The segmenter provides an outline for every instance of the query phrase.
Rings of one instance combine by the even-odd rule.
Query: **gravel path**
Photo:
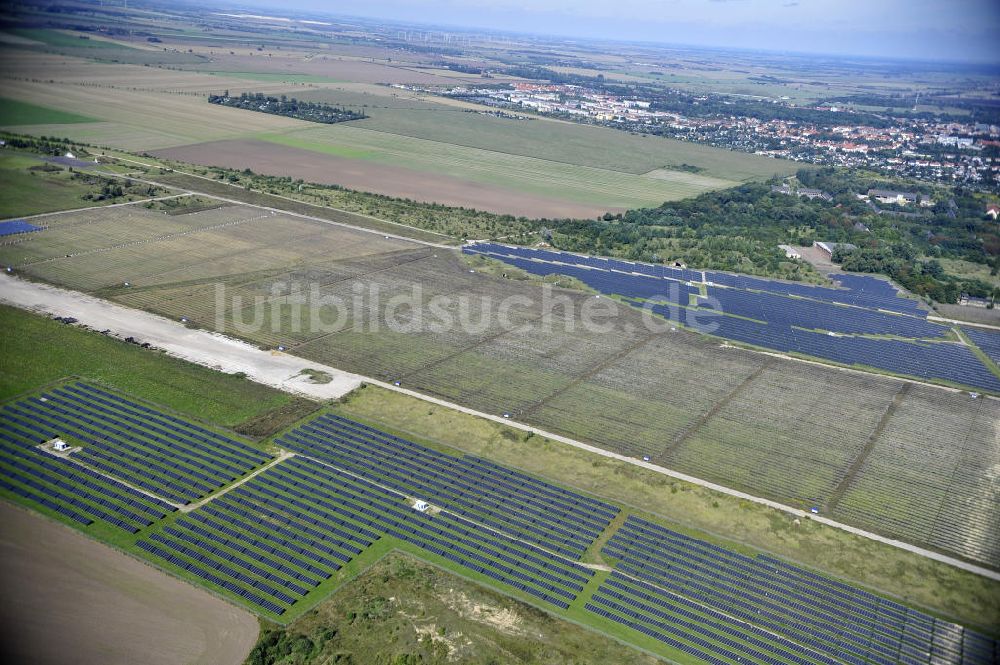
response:
[[[83,294],[2,274],[0,278],[0,301],[26,309],[52,315],[77,318],[80,323],[96,330],[110,330],[111,334],[121,338],[132,337],[141,343],[145,342],[173,356],[228,373],[242,372],[256,382],[316,399],[336,399],[360,386],[362,377],[331,368],[319,366],[306,360],[282,353],[262,350],[250,344],[211,332],[188,328],[179,322]],[[327,383],[314,383],[302,372],[307,369],[318,369],[329,374],[332,380]]]

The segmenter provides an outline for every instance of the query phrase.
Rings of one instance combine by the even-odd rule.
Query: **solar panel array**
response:
[[[1000,364],[1000,332],[970,327],[963,327],[961,331],[995,363]]]
[[[152,555],[236,595],[266,611],[280,616],[383,535],[393,536],[494,580],[529,594],[553,606],[567,609],[594,572],[535,546],[480,526],[457,514],[443,512],[432,517],[406,506],[403,495],[361,477],[297,456],[272,467],[233,490],[177,520],[173,525],[139,542],[139,546]]]
[[[278,445],[364,476],[409,496],[418,497],[481,524],[572,558],[579,558],[619,512],[617,507],[564,489],[472,456],[457,457],[448,455],[336,415],[328,414],[295,429],[277,440]]]
[[[616,561],[615,570],[586,603],[586,609],[709,662],[798,663],[908,665],[939,663],[986,665],[997,662],[1000,646],[996,640],[876,595],[767,556],[750,557],[631,516],[601,551]]]
[[[655,312],[669,318],[677,318],[670,305],[690,306],[694,295],[696,306],[683,311],[689,316],[700,312],[698,330],[727,339],[787,353],[797,353],[849,365],[859,365],[922,379],[946,381],[1000,393],[1000,380],[965,343],[947,341],[948,327],[928,321],[916,301],[898,297],[894,286],[878,278],[855,275],[830,275],[845,288],[819,287],[716,272],[702,272],[611,259],[588,257],[559,251],[484,243],[463,246],[464,253],[486,255],[539,275],[562,274],[572,276],[602,293],[622,295],[631,305],[648,306]],[[658,305],[647,302],[654,298],[664,302]]]
[[[83,444],[83,448],[72,455],[74,459],[115,478],[126,479],[131,484],[174,503],[187,504],[246,474],[271,458],[247,445],[184,420],[147,407],[85,383],[78,382],[5,405],[0,411],[0,424],[5,430],[10,423],[30,427],[45,440],[58,436],[67,436]]]
[[[36,226],[23,220],[10,220],[12,221],[0,222],[0,237],[22,233],[32,232],[42,230],[42,227]]]
[[[86,527],[97,521],[109,524],[128,533],[135,533],[176,510],[174,506],[63,458],[44,452],[37,448],[38,444],[51,439],[53,433],[30,418],[4,415],[0,419],[0,487],[20,497],[41,505]]]

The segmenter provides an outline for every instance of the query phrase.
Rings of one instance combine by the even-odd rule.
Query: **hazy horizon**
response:
[[[874,3],[863,0],[688,0],[620,0],[614,4],[585,0],[429,0],[417,3],[400,0],[371,0],[363,6],[347,6],[314,0],[294,0],[280,6],[269,0],[244,0],[241,4],[278,13],[291,10],[481,30],[618,41],[654,42],[658,44],[780,51],[819,55],[862,56],[1000,64],[1000,4],[991,0],[962,0],[944,3],[933,0],[886,0]]]

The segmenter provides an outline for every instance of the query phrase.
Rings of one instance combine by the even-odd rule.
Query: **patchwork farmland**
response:
[[[747,556],[622,512],[619,507],[474,456],[440,451],[324,410],[257,447],[92,382],[69,381],[0,405],[0,494],[50,515],[282,624],[303,613],[363,568],[396,548],[678,662],[835,664],[840,663],[991,663],[999,644],[988,636],[769,556]],[[599,540],[611,570],[595,570],[580,559]],[[169,477],[149,466],[158,458],[177,472]],[[57,438],[71,447],[61,452],[49,444]],[[131,467],[131,456],[142,455],[144,467]]]
[[[221,323],[226,332],[273,349],[282,346],[300,357],[414,389],[488,413],[503,414],[594,445],[804,509],[815,508],[847,523],[993,567],[1000,565],[1000,531],[991,516],[989,478],[1000,453],[995,423],[1000,417],[998,401],[911,385],[891,377],[824,367],[719,345],[719,340],[679,329],[649,332],[641,311],[617,302],[610,332],[591,332],[579,325],[568,327],[559,309],[551,310],[539,285],[471,272],[458,252],[237,205],[173,217],[135,205],[47,217],[45,230],[15,237],[0,248],[0,262],[31,277],[82,290],[212,330]],[[469,322],[486,321],[485,325],[406,329],[406,315],[389,321],[383,304],[398,295],[425,305],[438,296],[448,298],[455,316],[461,299],[469,302]],[[840,289],[833,294],[908,308],[908,314],[871,313],[850,325],[885,325],[886,317],[911,318],[921,339],[927,327],[942,328],[920,318],[908,300]],[[577,313],[593,295],[580,291],[556,290],[559,299]],[[506,324],[496,314],[505,298],[526,296],[531,304],[508,311]],[[336,312],[308,303],[313,289],[322,302],[359,303]],[[976,524],[976,538],[959,540],[949,536],[961,524]],[[961,457],[945,453],[942,441],[964,441]],[[936,464],[925,464],[925,450],[943,451]]]
[[[5,78],[4,96],[13,107],[0,127],[37,136],[59,136],[93,145],[153,154],[209,166],[225,166],[362,190],[396,197],[535,218],[587,217],[642,206],[652,206],[755,179],[794,173],[794,163],[657,137],[641,139],[616,130],[539,119],[531,122],[491,118],[431,97],[401,100],[382,84],[398,81],[457,82],[461,75],[332,58],[318,54],[266,63],[265,58],[217,53],[210,67],[155,67],[130,64],[129,56],[157,57],[157,53],[131,48],[116,62],[92,62],[74,49],[51,52],[2,47],[9,69],[24,75]],[[285,117],[207,104],[207,96],[224,90],[294,96],[362,109],[371,118],[332,128]],[[310,76],[310,70],[342,69],[347,78]],[[35,109],[33,114],[15,113],[14,107]],[[148,122],[151,108],[156,110],[155,127]],[[371,75],[386,75],[386,80],[372,81]]]

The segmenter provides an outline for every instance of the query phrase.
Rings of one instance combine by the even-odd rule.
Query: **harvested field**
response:
[[[397,197],[531,217],[590,217],[606,209],[540,196],[531,196],[515,190],[475,183],[457,178],[419,172],[405,168],[330,155],[256,141],[222,141],[155,151],[156,156],[204,165],[234,168],[247,167],[258,173],[304,179],[321,184],[332,184]]]
[[[168,216],[156,211],[100,211],[60,216],[60,224],[0,251],[0,262],[14,253],[49,258],[20,267],[36,277],[75,288],[91,289],[118,302],[215,328],[217,283],[226,289],[221,316],[226,332],[266,346],[284,345],[301,358],[403,385],[493,414],[510,413],[517,419],[630,456],[649,456],[652,461],[715,482],[805,508],[833,501],[833,513],[848,523],[877,529],[876,515],[892,514],[892,535],[994,566],[1000,563],[995,546],[1000,528],[987,518],[992,470],[998,463],[997,402],[932,388],[914,389],[886,421],[886,414],[905,383],[895,379],[786,360],[721,346],[717,340],[681,330],[650,334],[640,313],[617,303],[606,332],[588,331],[577,318],[587,302],[606,302],[581,291],[558,290],[546,296],[541,285],[473,273],[456,252],[278,215],[257,218],[252,206],[234,206],[190,215]],[[124,237],[116,225],[149,235],[149,241],[65,259],[65,242]],[[189,224],[192,233],[157,238],[158,224]],[[975,524],[969,539],[953,539],[948,524]],[[570,306],[573,329],[561,322],[554,295]],[[941,463],[925,464],[925,451],[940,449]],[[935,489],[915,497],[903,490],[922,484]],[[98,235],[90,230],[103,215],[109,220]],[[128,275],[136,286],[108,288]],[[500,307],[521,297],[501,320]],[[444,320],[429,306],[443,303]]]
[[[94,144],[134,150],[142,150],[208,140],[237,137],[260,131],[276,131],[309,125],[302,121],[259,113],[253,113],[207,104],[203,92],[218,91],[227,87],[235,91],[248,88],[248,82],[222,79],[207,75],[170,72],[139,66],[90,63],[73,58],[50,56],[46,58],[27,58],[19,71],[31,73],[32,80],[4,80],[5,97],[60,111],[82,115],[100,121],[72,124],[16,125],[16,131],[32,134],[54,134]],[[150,115],[155,108],[156,122],[150,124]],[[256,90],[263,90],[258,84],[249,83]]]
[[[651,205],[729,183],[680,173],[680,182],[665,182],[617,172],[579,167],[473,149],[461,149],[447,157],[455,146],[425,141],[409,145],[399,137],[361,130],[362,134],[337,132],[333,140],[345,137],[345,143],[315,144],[301,135],[273,137],[275,142],[244,140],[211,142],[156,151],[155,156],[198,164],[234,168],[250,168],[258,173],[286,176],[324,184],[332,184],[396,197],[537,218],[589,217],[608,211],[619,211],[638,205]]]
[[[186,583],[38,515],[0,501],[0,574],[4,591],[0,604],[0,617],[5,625],[2,652],[5,662],[62,664],[71,652],[73,662],[81,665],[143,662],[152,665],[241,664],[258,636],[258,622],[251,614]]]
[[[638,136],[614,129],[546,119],[515,120],[484,115],[438,104],[436,110],[429,112],[426,108],[430,100],[410,100],[394,99],[387,103],[371,95],[363,97],[332,90],[317,90],[302,94],[303,98],[327,101],[334,104],[367,104],[366,111],[371,117],[357,127],[390,134],[543,159],[552,161],[637,174],[649,173],[656,178],[656,169],[666,169],[661,176],[674,182],[683,172],[669,169],[686,164],[703,169],[696,174],[732,181],[794,173],[796,163],[653,136]]]
[[[354,58],[323,54],[306,59],[274,57],[270,58],[239,53],[235,55],[217,54],[209,65],[214,72],[257,73],[262,74],[307,75],[335,81],[348,81],[366,83],[445,84],[457,84],[462,82],[463,78],[445,70],[430,71],[366,61]],[[207,65],[184,65],[185,68],[204,69]]]

